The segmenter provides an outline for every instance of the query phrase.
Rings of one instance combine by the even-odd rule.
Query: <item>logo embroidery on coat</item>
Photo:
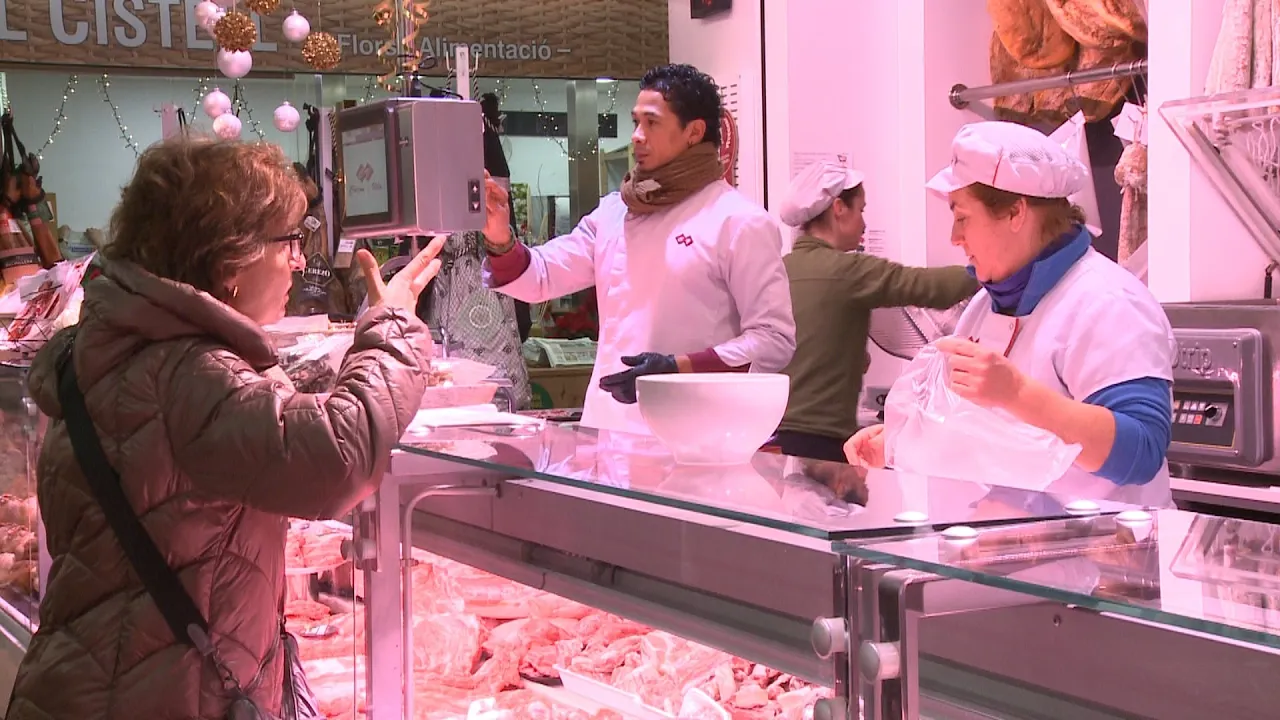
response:
[[[690,236],[682,233],[675,238],[675,241],[679,244],[690,248],[693,244],[693,238]]]

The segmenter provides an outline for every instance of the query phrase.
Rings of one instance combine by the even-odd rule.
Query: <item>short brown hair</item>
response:
[[[862,195],[864,191],[864,185],[860,183],[854,187],[845,190],[835,199],[840,201],[847,206],[851,207],[858,197]],[[829,221],[829,219],[835,202],[833,199],[832,205],[817,216],[805,222],[802,228],[802,232],[810,232],[814,228]]]
[[[302,220],[308,203],[294,168],[279,147],[274,144],[231,142],[200,136],[177,136],[153,145],[141,154],[132,180],[122,189],[121,198],[110,219],[111,241],[102,251],[108,258],[133,262],[154,275],[194,286],[221,299],[226,299],[226,279],[258,259],[270,237],[287,233]]]
[[[1082,225],[1086,222],[1083,210],[1065,198],[1043,198],[1023,195],[999,189],[980,183],[975,183],[967,187],[992,216],[1008,214],[1020,199],[1025,199],[1030,207],[1038,210],[1043,223],[1042,242],[1047,244],[1070,231],[1077,225]]]

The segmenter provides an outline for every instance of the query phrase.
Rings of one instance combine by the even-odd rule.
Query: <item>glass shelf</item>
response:
[[[592,430],[577,425],[549,425],[522,427],[411,429],[398,447],[401,451],[508,475],[589,490],[689,511],[744,524],[761,526],[828,540],[908,535],[932,532],[956,524],[982,526],[1070,516],[1063,505],[1073,499],[1045,493],[883,471],[868,471],[842,464],[806,460],[759,452],[750,465],[734,467],[680,466],[655,438]],[[1099,503],[1104,514],[1128,508],[1114,503]],[[903,512],[918,514],[904,522]]]
[[[1130,513],[1086,519],[1044,521],[979,530],[976,538],[956,541],[940,535],[864,543],[836,542],[835,549],[867,562],[880,563],[1016,592],[1051,601],[1083,607],[1272,648],[1280,649],[1280,525],[1167,510],[1146,513],[1147,520],[1129,518]]]

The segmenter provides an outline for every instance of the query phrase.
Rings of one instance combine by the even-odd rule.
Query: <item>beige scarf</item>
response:
[[[703,142],[690,148],[668,163],[651,172],[635,168],[625,176],[620,190],[622,198],[631,212],[645,214],[678,204],[724,175],[718,151],[711,143]]]

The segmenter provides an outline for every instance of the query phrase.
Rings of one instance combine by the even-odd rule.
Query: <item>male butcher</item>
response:
[[[632,114],[635,125],[632,141],[636,164],[617,193],[608,195],[571,233],[530,249],[513,237],[508,222],[508,195],[493,181],[487,186],[486,282],[498,291],[529,303],[543,302],[595,286],[599,305],[600,336],[595,366],[584,409],[583,424],[600,429],[647,433],[647,428],[636,409],[636,377],[660,373],[735,371],[778,372],[789,363],[796,345],[788,279],[781,259],[781,230],[772,217],[725,181],[719,155],[721,98],[712,78],[686,64],[654,67],[644,76]]]

